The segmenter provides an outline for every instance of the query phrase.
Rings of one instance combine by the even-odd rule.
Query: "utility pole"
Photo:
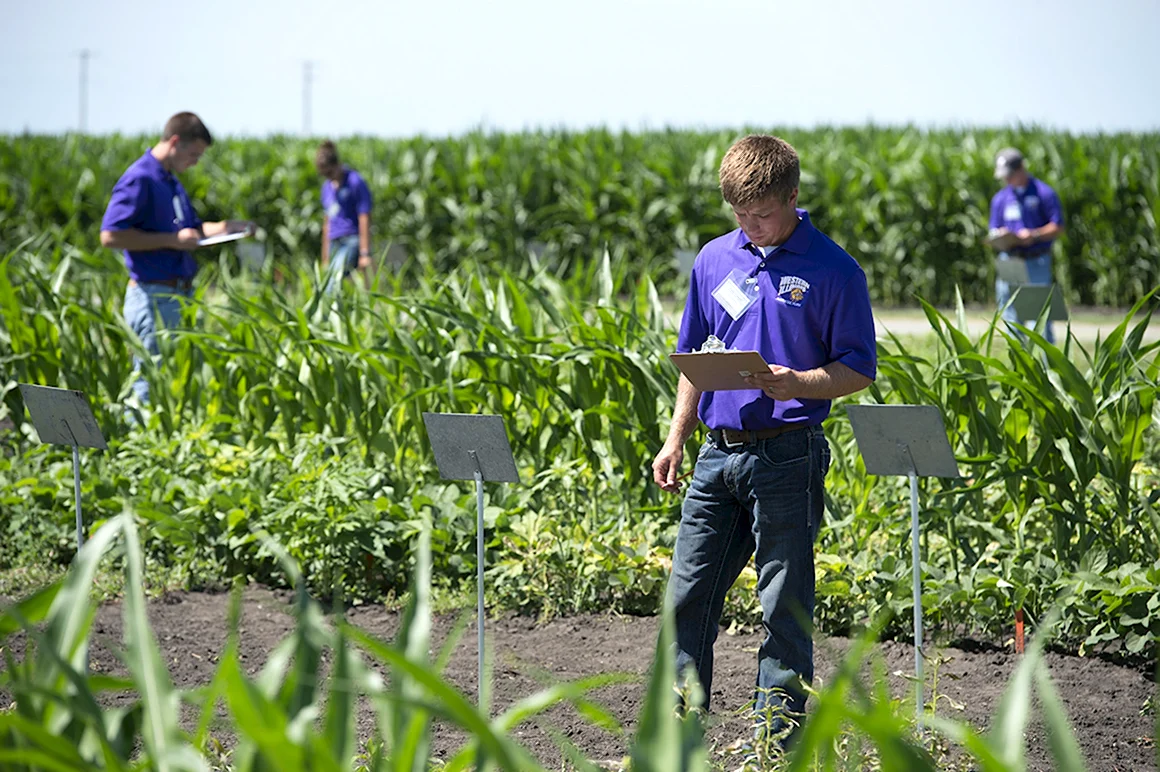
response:
[[[91,54],[89,49],[83,49],[79,54],[79,104],[78,131],[83,134],[87,131],[88,97],[88,67]]]
[[[312,93],[313,71],[314,62],[308,60],[303,63],[302,125],[302,132],[304,136],[309,136],[311,132],[312,104]]]

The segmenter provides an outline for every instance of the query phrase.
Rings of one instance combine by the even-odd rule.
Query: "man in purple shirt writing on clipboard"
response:
[[[814,226],[805,210],[797,208],[800,165],[791,145],[773,136],[750,135],[734,143],[720,165],[720,184],[724,199],[732,206],[739,228],[706,244],[695,260],[678,340],[678,352],[692,352],[714,335],[728,348],[759,351],[770,370],[747,378],[753,389],[702,393],[682,374],[669,436],[653,464],[654,480],[665,491],[677,492],[684,445],[701,421],[710,429],[697,458],[684,502],[674,551],[670,590],[675,609],[679,670],[694,667],[708,699],[712,685],[713,649],[726,592],[754,556],[766,638],[759,650],[756,704],[758,738],[785,740],[790,714],[803,714],[806,696],[801,686],[813,679],[811,628],[815,592],[813,547],[823,516],[823,483],[831,455],[821,426],[834,399],[868,387],[876,376],[875,332],[865,274],[855,260]]]
[[[175,175],[195,166],[214,139],[196,114],[183,112],[171,117],[164,126],[162,140],[131,165],[114,186],[101,226],[100,237],[102,246],[122,251],[130,276],[122,310],[126,321],[152,356],[159,355],[156,333],[158,326],[174,327],[180,324],[182,299],[191,297],[193,279],[197,271],[197,264],[191,253],[203,239],[230,233],[252,232],[252,223],[235,220],[205,223],[198,217],[183,186]],[[132,386],[142,405],[149,402],[149,383],[140,375]],[[143,363],[135,356],[134,360],[138,370]]]
[[[1020,260],[1025,264],[1027,281],[1031,284],[1052,284],[1052,250],[1055,240],[1063,233],[1063,211],[1058,195],[1050,186],[1028,174],[1023,154],[1015,148],[1005,148],[996,155],[995,177],[1007,185],[992,198],[989,225],[992,234],[1012,234],[1015,244],[999,252],[999,261]],[[996,279],[997,302],[1006,320],[1018,322],[1015,307],[1009,304],[1014,288],[1011,283],[1001,278]],[[1054,342],[1052,324],[1047,322],[1044,338],[1050,343]]]

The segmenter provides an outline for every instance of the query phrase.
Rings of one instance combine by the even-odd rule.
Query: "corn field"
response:
[[[66,257],[53,271],[41,255],[18,249],[0,262],[0,364],[9,375],[2,392],[9,417],[22,423],[11,456],[0,459],[9,532],[5,560],[50,553],[62,566],[72,559],[67,453],[30,446],[16,382],[60,385],[88,393],[116,451],[90,456],[83,475],[98,520],[130,504],[152,524],[146,541],[158,561],[209,574],[216,570],[277,583],[278,566],[254,533],[271,532],[300,563],[313,592],[374,599],[405,588],[415,522],[433,511],[436,572],[449,588],[472,577],[467,489],[438,482],[420,418],[423,411],[503,414],[526,485],[490,490],[491,583],[498,605],[546,615],[611,607],[649,614],[659,603],[680,504],[650,483],[649,463],[663,439],[677,373],[667,358],[676,334],[655,286],[646,278],[635,284],[606,257],[596,272],[594,299],[543,269],[528,279],[474,260],[416,281],[391,275],[369,293],[350,288],[338,300],[319,293],[318,275],[303,274],[285,290],[253,277],[229,278],[214,268],[187,311],[184,328],[161,336],[165,364],[146,367],[155,409],[140,417],[126,403],[136,342],[120,318],[119,280]],[[915,353],[897,338],[880,342],[880,381],[860,399],[939,405],[966,481],[924,481],[928,612],[934,625],[1002,635],[1019,607],[1037,618],[1062,601],[1061,639],[1079,648],[1122,640],[1132,654],[1153,650],[1160,597],[1160,492],[1154,422],[1159,362],[1144,334],[1150,319],[1130,313],[1113,333],[1093,344],[1070,338],[1057,349],[1032,332],[1028,351],[999,323],[972,340],[950,319],[928,306],[934,346]],[[910,612],[907,525],[904,481],[866,476],[840,401],[826,426],[835,452],[819,563],[818,624],[829,633],[860,629],[884,609],[903,621]],[[736,588],[731,613],[753,620],[754,597],[751,575]]]
[[[862,261],[876,303],[913,305],[919,296],[941,307],[953,303],[956,285],[968,303],[993,301],[992,256],[980,245],[987,228],[994,152],[1012,144],[1024,151],[1031,171],[1057,188],[1065,211],[1067,231],[1057,252],[1057,276],[1072,304],[1128,307],[1160,281],[1160,138],[1152,134],[1077,136],[1031,129],[938,131],[872,128],[780,131],[799,150],[803,171],[800,200],[822,229]],[[529,246],[545,245],[545,265],[556,275],[569,277],[597,270],[605,247],[636,279],[647,274],[665,295],[679,290],[673,250],[694,249],[734,224],[717,191],[716,164],[737,133],[670,132],[638,134],[595,132],[510,135],[473,134],[456,140],[351,138],[340,143],[344,160],[363,173],[375,197],[374,225],[378,241],[399,243],[440,271],[474,257],[524,274]],[[99,223],[112,186],[123,169],[150,146],[151,137],[0,137],[0,252],[28,238],[47,235],[54,249],[97,252]],[[278,136],[269,140],[223,140],[214,145],[202,163],[183,176],[204,220],[241,217],[257,221],[274,259],[291,270],[309,265],[318,255],[321,224],[312,142]]]
[[[731,225],[715,187],[716,163],[733,135],[586,133],[400,141],[352,139],[340,147],[376,193],[376,238],[405,245],[408,259],[378,273],[372,286],[325,296],[315,262],[320,221],[310,145],[297,140],[219,142],[186,183],[204,218],[247,217],[257,221],[272,258],[258,274],[243,268],[229,249],[209,253],[181,326],[160,335],[164,362],[145,366],[154,404],[141,411],[128,402],[136,340],[120,316],[126,276],[117,256],[96,246],[96,231],[111,183],[147,142],[125,138],[0,138],[0,391],[0,449],[0,570],[49,565],[58,579],[0,616],[0,640],[20,630],[38,645],[20,664],[10,659],[0,684],[17,708],[0,714],[0,768],[203,768],[209,724],[187,736],[172,721],[176,702],[212,713],[212,697],[228,704],[228,725],[243,739],[233,769],[426,769],[425,740],[432,718],[452,722],[477,740],[450,768],[537,768],[506,733],[552,703],[582,700],[591,683],[564,684],[497,718],[487,718],[442,681],[422,637],[433,600],[464,593],[475,576],[471,488],[440,481],[420,420],[423,411],[499,413],[506,421],[522,484],[487,489],[488,605],[544,617],[592,610],[653,614],[661,608],[680,504],[651,485],[649,466],[665,435],[675,393],[673,295],[682,291],[672,250],[695,247]],[[1160,610],[1160,454],[1155,440],[1160,363],[1146,333],[1160,269],[1157,138],[866,129],[785,133],[803,156],[803,201],[820,225],[864,263],[878,302],[922,304],[930,339],[879,341],[879,381],[859,401],[933,404],[941,409],[964,479],[922,481],[924,607],[935,639],[966,630],[993,640],[1008,634],[1017,608],[1040,633],[997,722],[1009,730],[984,737],[953,722],[935,726],[985,770],[1021,769],[1020,731],[1036,690],[1065,769],[1073,743],[1039,655],[1048,637],[1067,649],[1154,660]],[[991,153],[1002,144],[1020,144],[1036,172],[1057,186],[1069,218],[1058,270],[1073,302],[1134,306],[1112,332],[1092,342],[1068,336],[1054,347],[1032,328],[1025,346],[1002,321],[968,336],[963,304],[991,298],[991,267],[978,243],[986,226]],[[910,561],[906,480],[867,476],[840,400],[825,427],[833,449],[825,523],[817,546],[817,627],[830,634],[908,636]],[[248,580],[298,589],[299,630],[284,648],[307,654],[248,677],[228,650],[209,693],[181,694],[168,681],[144,618],[142,564],[189,588]],[[824,693],[790,769],[839,768],[828,752],[844,731],[866,736],[888,768],[935,768],[888,698],[862,684],[863,646]],[[73,539],[70,453],[36,443],[16,383],[64,386],[87,394],[111,449],[83,455],[82,485],[93,548],[77,556]],[[83,675],[92,576],[108,550],[123,579],[133,678],[115,683]],[[666,710],[662,666],[640,716],[632,769],[705,769],[697,721]],[[310,596],[373,601],[407,596],[413,625],[389,643],[342,624],[325,626]],[[726,600],[728,620],[756,623],[756,578],[749,570]],[[371,700],[380,726],[369,747],[353,747],[350,703]],[[111,689],[140,694],[122,714],[99,709],[93,695]],[[326,683],[303,675],[324,650],[333,667]],[[390,692],[366,673],[371,661],[392,670]],[[292,729],[318,715],[326,731],[313,740]],[[664,628],[657,662],[669,661]]]

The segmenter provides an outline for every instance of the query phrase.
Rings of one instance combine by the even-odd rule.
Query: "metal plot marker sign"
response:
[[[77,547],[79,553],[84,541],[81,495],[79,447],[107,449],[106,442],[96,423],[85,395],[78,391],[25,384],[18,385],[34,426],[42,443],[68,445],[73,449],[74,485],[76,513]]]
[[[935,406],[897,405],[849,405],[846,409],[868,474],[883,476],[908,476],[910,483],[916,694],[916,718],[921,723],[923,708],[923,679],[922,628],[923,624],[918,507],[918,477],[956,478],[960,476],[956,461],[949,443],[941,414]]]
[[[1068,308],[1058,285],[1052,284],[1024,284],[1017,287],[1016,291],[1010,301],[1010,305],[1014,308],[1019,319],[1028,320],[1036,320],[1046,306],[1047,310],[1047,318],[1048,322],[1061,321],[1067,321],[1069,317]]]
[[[448,480],[474,480],[476,484],[477,502],[477,577],[478,687],[479,703],[482,708],[484,672],[484,481],[519,483],[519,478],[502,417],[493,415],[459,414],[438,414],[424,412],[423,418],[441,477]]]
[[[690,249],[679,249],[674,254],[678,267],[679,276],[684,277],[688,277],[691,273],[694,266],[698,251]]]

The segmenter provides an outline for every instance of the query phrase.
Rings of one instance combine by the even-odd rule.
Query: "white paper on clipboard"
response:
[[[198,246],[208,246],[235,241],[248,237],[252,234],[246,231],[229,233],[203,238],[198,241]]]
[[[1020,241],[1015,234],[1004,228],[990,231],[988,235],[983,242],[988,246],[999,251],[1006,251],[1018,245]]]

